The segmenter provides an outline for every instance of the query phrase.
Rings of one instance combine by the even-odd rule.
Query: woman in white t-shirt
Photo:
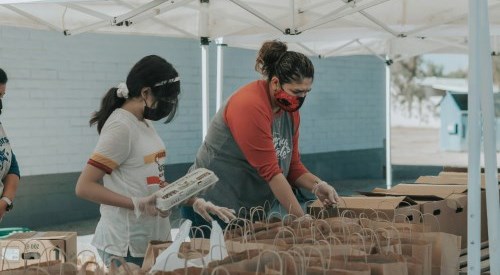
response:
[[[166,184],[164,174],[164,166],[166,154],[165,145],[150,121],[157,121],[166,118],[165,123],[170,122],[176,113],[180,84],[178,73],[171,64],[159,56],[151,55],[143,58],[133,66],[127,77],[126,83],[122,83],[108,91],[102,100],[100,110],[93,114],[89,125],[97,124],[99,138],[95,149],[79,177],[76,187],[76,194],[80,197],[101,204],[100,209],[101,217],[96,229],[92,243],[97,249],[106,266],[109,266],[111,256],[124,257],[126,261],[141,265],[149,240],[166,240],[170,238],[169,212],[164,212],[157,209],[155,192]],[[234,216],[229,209],[216,206],[201,199],[190,200],[200,214],[212,213],[224,220],[232,219]]]

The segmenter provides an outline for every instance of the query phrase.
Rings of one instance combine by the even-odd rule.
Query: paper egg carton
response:
[[[211,171],[204,168],[199,168],[192,171],[176,181],[157,191],[158,195],[156,202],[156,207],[163,211],[168,210],[189,198],[194,196],[209,187],[215,184],[220,179]]]

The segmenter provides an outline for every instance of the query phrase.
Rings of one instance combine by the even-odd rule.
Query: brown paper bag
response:
[[[334,274],[357,275],[366,275],[371,274],[371,270],[369,265],[365,263],[359,262],[347,262],[348,257],[333,257],[329,259],[322,259],[318,257],[311,257],[306,260],[307,261],[306,274]]]
[[[393,227],[399,228],[398,232],[393,237],[397,237],[402,239],[421,240],[425,241],[431,244],[432,249],[431,260],[432,275],[438,275],[457,274],[459,267],[459,260],[461,249],[461,237],[456,235],[442,232],[417,232],[417,230],[408,230],[408,223],[387,223],[383,228],[388,228],[390,233],[395,231],[390,229]],[[426,260],[424,259],[419,259],[423,261],[423,269],[428,272]],[[422,255],[423,258],[430,259],[426,256]],[[421,248],[425,250],[429,248]]]
[[[161,252],[169,247],[172,243],[172,241],[150,241],[147,248],[142,266],[143,271],[144,270],[149,271],[155,263],[156,259]]]
[[[419,260],[415,258],[407,256],[403,256],[405,260],[407,267],[408,271],[408,275],[426,275],[423,271],[423,269],[422,262]]]
[[[349,256],[347,259],[348,262],[366,263],[370,266],[371,274],[376,275],[391,275],[395,274],[402,275],[408,275],[408,268],[405,259],[400,255],[387,255],[373,254],[375,255],[359,256]]]
[[[311,245],[310,244],[304,245],[299,244],[292,247],[296,249],[300,249],[304,252],[306,256],[311,257],[317,257],[322,256],[326,258],[330,258],[336,256],[342,256],[355,255],[359,256],[367,254],[361,246],[344,245],[340,244],[332,245],[321,244]]]
[[[442,232],[412,232],[411,237],[415,239],[427,241],[432,244],[432,275],[456,275],[459,270],[459,259],[461,251],[461,237],[456,235]],[[410,235],[406,233],[401,233],[401,238],[410,238]]]
[[[420,261],[422,265],[422,274],[432,274],[432,243],[428,241],[415,239],[401,238],[401,244],[402,254],[405,256],[409,256],[414,258]]]
[[[209,263],[206,268],[199,268],[193,267],[181,268],[173,271],[165,272],[157,272],[154,274],[163,275],[179,275],[183,274],[196,275],[211,275],[213,271],[215,275],[216,274],[235,274],[246,275],[255,274],[255,271],[251,272],[247,270],[252,268],[252,264],[248,265],[248,260],[256,258],[262,251],[256,250],[249,250],[243,252],[234,254],[229,256],[222,260],[216,261]]]
[[[431,225],[429,224],[415,223],[396,223],[385,221],[376,221],[368,219],[360,219],[360,224],[365,228],[370,228],[374,230],[378,229],[383,228],[387,229],[394,228],[401,232],[427,232],[431,231]]]
[[[79,274],[78,269],[74,264],[66,263],[62,263],[59,261],[51,261],[47,262],[42,262],[38,264],[35,264],[20,268],[2,271],[1,274],[4,275],[37,275],[52,274],[71,275],[75,275]]]

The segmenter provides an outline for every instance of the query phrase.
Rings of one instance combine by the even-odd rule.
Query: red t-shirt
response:
[[[273,114],[270,99],[268,82],[264,80],[260,80],[251,83],[238,90],[229,100],[225,109],[224,118],[225,122],[238,145],[249,163],[258,171],[259,175],[268,182],[276,175],[283,172],[279,166],[276,152],[273,143],[272,126],[273,120],[275,115],[279,115],[282,113]],[[293,184],[299,177],[308,171],[301,162],[298,148],[300,116],[299,111],[285,114],[292,115],[294,128],[292,156],[289,171],[287,178],[289,182]]]

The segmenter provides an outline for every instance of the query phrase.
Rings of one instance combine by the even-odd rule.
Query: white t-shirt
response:
[[[166,155],[165,146],[155,129],[150,121],[140,121],[131,113],[118,107],[108,118],[101,131],[97,145],[88,163],[103,170],[107,173],[103,179],[104,186],[113,191],[128,197],[142,197],[150,195],[159,189],[159,182],[164,180],[164,166]],[[101,217],[96,229],[92,243],[96,248],[112,254],[125,257],[128,249],[132,257],[144,257],[149,240],[166,240],[170,238],[170,226],[168,218],[141,216],[137,219],[133,211],[124,208],[101,204],[100,209]]]

